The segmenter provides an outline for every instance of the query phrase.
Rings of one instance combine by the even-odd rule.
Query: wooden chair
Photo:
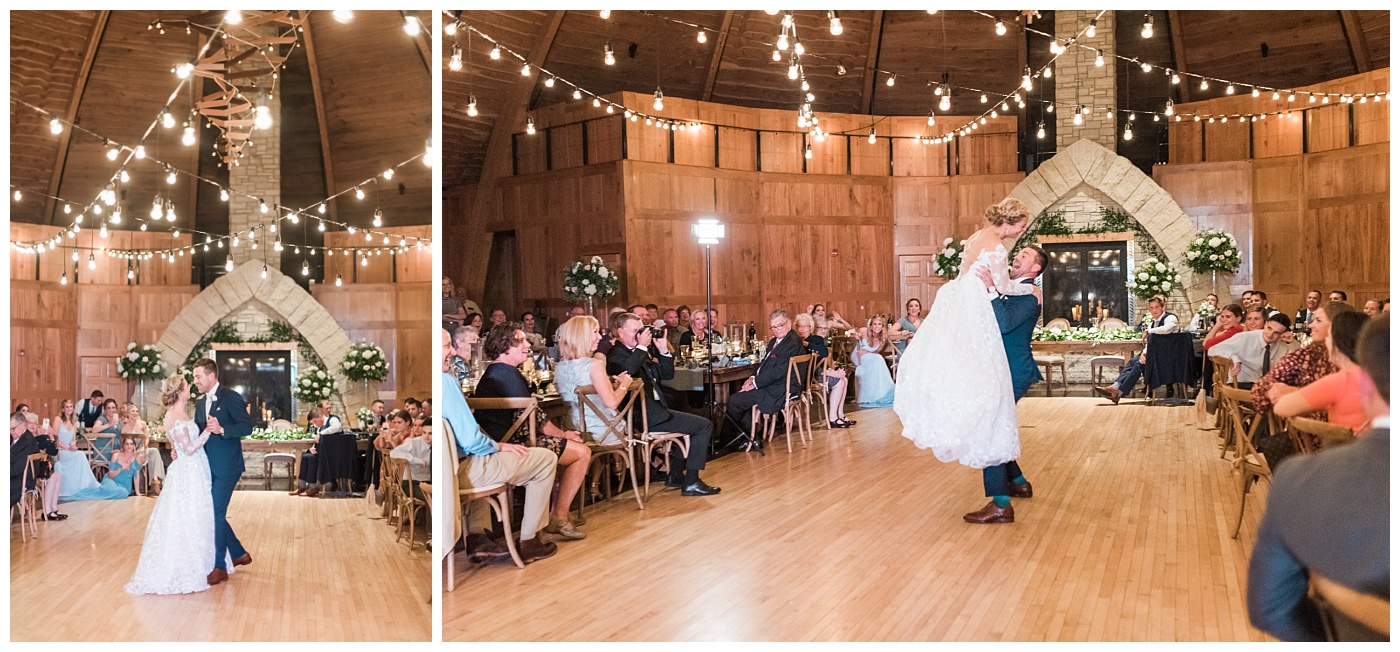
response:
[[[1090,363],[1092,381],[1095,386],[1101,386],[1105,384],[1102,377],[1104,369],[1112,369],[1114,375],[1118,374],[1127,363],[1127,357],[1118,355],[1101,355],[1091,358]],[[1099,322],[1096,329],[1105,331],[1126,328],[1126,323],[1116,318],[1108,318]]]
[[[521,410],[514,422],[500,441],[508,443],[520,428],[527,428],[528,436],[528,446],[533,447],[537,445],[537,429],[535,423],[535,414],[538,409],[538,403],[534,397],[484,398],[471,397],[467,399],[469,409],[474,413],[481,410]]]
[[[263,455],[264,488],[271,491],[272,472],[275,465],[281,465],[286,468],[289,482],[294,490],[298,481],[295,472],[298,459],[296,455],[286,452],[274,452]]]
[[[1033,354],[1033,358],[1036,365],[1044,368],[1044,382],[1046,386],[1046,396],[1050,396],[1053,388],[1053,368],[1059,368],[1061,372],[1061,380],[1062,388],[1067,392],[1069,386],[1067,381],[1066,364],[1065,356],[1060,354]]]
[[[1237,434],[1237,454],[1233,466],[1241,472],[1241,483],[1240,506],[1231,539],[1237,538],[1241,527],[1246,498],[1252,485],[1259,479],[1271,479],[1271,470],[1265,457],[1254,448],[1253,439],[1260,420],[1256,415],[1246,432],[1242,405],[1249,404],[1252,399],[1248,391],[1232,387],[1222,387],[1221,392],[1222,398],[1229,403],[1228,415],[1233,429]]]
[[[691,443],[690,434],[659,431],[651,431],[647,414],[647,402],[643,400],[637,400],[632,409],[640,408],[641,412],[640,422],[643,426],[643,431],[636,437],[640,440],[642,447],[642,462],[644,466],[643,495],[643,501],[649,499],[651,468],[651,460],[654,452],[658,447],[662,451],[664,462],[663,468],[669,475],[671,462],[670,451],[672,446],[679,446],[683,457],[688,456]]]
[[[113,453],[120,448],[119,443],[119,435],[90,435],[80,429],[74,439],[85,441],[88,445],[90,454],[89,459],[90,468],[99,483],[105,476],[110,466]],[[104,453],[97,440],[105,440],[112,439],[114,444]]]
[[[1327,641],[1344,641],[1337,627],[1337,615],[1341,616],[1372,631],[1389,641],[1390,635],[1390,601],[1345,587],[1322,576],[1314,571],[1309,572],[1309,593],[1319,610]]]
[[[414,495],[412,489],[418,485],[419,481],[413,479],[408,471],[408,462],[404,460],[396,460],[401,481],[395,485],[399,496],[399,503],[401,511],[396,530],[396,542],[401,540],[405,523],[407,523],[409,538],[409,551],[413,550],[416,542],[416,527],[419,514],[429,507],[427,500]],[[409,491],[405,492],[402,487],[403,479],[406,474],[409,485]]]
[[[1054,318],[1045,324],[1045,329],[1057,328],[1063,330],[1068,330],[1072,327],[1070,323],[1066,318]]]
[[[454,431],[449,421],[443,418],[441,428],[434,429],[439,440],[433,444],[438,450],[447,452],[451,459],[451,491],[457,505],[453,512],[454,529],[460,528],[459,535],[446,545],[455,546],[455,540],[466,536],[468,529],[467,517],[469,504],[476,500],[486,500],[503,525],[507,547],[515,564],[523,570],[524,564],[518,553],[511,529],[511,505],[510,486],[504,483],[478,487],[462,487],[459,480],[459,472],[461,450],[458,446]],[[446,557],[446,585],[449,592],[455,590],[455,555],[450,549]]]
[[[831,360],[829,356],[815,361],[808,366],[808,372],[803,394],[803,400],[808,409],[804,412],[803,416],[806,421],[809,435],[811,434],[811,409],[820,403],[820,412],[821,422],[830,430],[831,426],[826,416],[830,413],[829,406],[830,398],[825,379],[825,371],[831,368]]]
[[[639,510],[645,507],[637,477],[634,453],[638,446],[644,446],[644,442],[634,436],[632,417],[633,408],[638,401],[644,386],[642,379],[633,379],[613,418],[607,417],[599,406],[587,397],[597,395],[596,387],[589,385],[581,386],[576,389],[578,416],[575,426],[586,438],[586,442],[592,454],[590,465],[609,459],[620,461],[630,476]],[[586,414],[589,409],[604,425],[604,433],[588,432]],[[605,446],[599,442],[608,438],[611,433],[622,443]],[[583,514],[585,492],[580,490],[578,511],[581,519]]]
[[[1127,324],[1123,320],[1116,318],[1107,318],[1099,322],[1098,329],[1103,330],[1115,330],[1128,328]]]
[[[793,424],[795,420],[804,447],[811,441],[810,423],[806,423],[808,430],[804,435],[802,413],[809,413],[808,406],[803,400],[801,387],[811,385],[807,381],[815,354],[806,354],[790,358],[785,381],[785,402],[779,412],[772,414],[760,414],[756,404],[751,410],[751,432],[756,434],[761,415],[765,442],[771,442],[775,435],[777,417],[781,414],[784,419],[788,453],[792,451],[790,438]],[[808,374],[801,374],[801,367],[804,363],[809,367]],[[794,392],[793,377],[798,378],[799,385],[798,390]]]
[[[20,526],[22,542],[26,542],[29,534],[37,538],[37,514],[41,511],[39,507],[42,503],[42,496],[37,481],[33,490],[28,488],[29,483],[35,476],[34,463],[47,459],[47,454],[40,452],[31,454],[27,457],[21,480],[21,494],[19,502],[11,508],[11,516],[12,524],[17,515]]]
[[[1320,449],[1351,442],[1355,440],[1355,433],[1349,428],[1315,419],[1300,417],[1293,417],[1288,419],[1288,431],[1290,438],[1298,452],[1306,454],[1316,453]]]
[[[380,440],[376,437],[372,444],[378,452],[380,457],[380,475],[378,479],[378,489],[384,492],[385,497],[382,509],[381,515],[386,518],[390,524],[394,524],[394,516],[397,512],[396,493],[397,482],[394,478],[392,471],[393,464],[390,457],[392,447],[380,443]]]

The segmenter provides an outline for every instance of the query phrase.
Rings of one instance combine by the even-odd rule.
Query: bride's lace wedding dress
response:
[[[893,407],[903,423],[903,435],[922,449],[931,449],[941,462],[957,461],[972,468],[984,468],[1016,459],[1021,454],[1012,381],[1000,331],[990,300],[996,293],[1017,295],[1033,293],[1033,285],[1012,283],[1008,277],[1008,258],[1006,248],[1001,245],[983,251],[954,279],[940,288],[926,320],[900,360]],[[980,266],[991,270],[996,291],[988,290],[976,273]]]
[[[198,592],[210,589],[206,579],[214,566],[214,520],[210,469],[203,446],[209,434],[200,435],[194,421],[180,421],[167,424],[166,434],[178,452],[178,457],[168,469],[163,490],[150,517],[137,569],[125,588],[129,594],[174,594]]]

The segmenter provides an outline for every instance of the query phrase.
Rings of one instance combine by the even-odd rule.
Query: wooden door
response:
[[[899,282],[900,293],[895,318],[904,314],[904,306],[910,298],[918,298],[926,315],[932,305],[937,291],[946,281],[935,272],[934,255],[900,255],[899,260],[900,277]]]
[[[115,399],[120,403],[131,399],[134,388],[128,389],[128,381],[121,377],[115,356],[84,356],[79,360],[80,368],[78,387],[79,395],[75,397],[75,401],[90,396],[93,390],[101,390],[105,397]]]

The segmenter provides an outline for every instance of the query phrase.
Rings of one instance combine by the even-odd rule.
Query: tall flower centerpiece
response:
[[[608,267],[600,256],[593,256],[590,260],[577,262],[566,270],[563,289],[565,298],[575,303],[586,303],[590,314],[594,313],[594,300],[605,299],[615,296],[619,289],[619,280],[616,272]]]
[[[964,254],[966,241],[956,241],[950,237],[944,240],[943,244],[944,248],[935,256],[935,272],[941,277],[948,280],[954,280],[959,274],[960,268]]]
[[[363,341],[353,345],[342,360],[340,366],[340,373],[353,382],[362,382],[367,402],[369,395],[368,381],[382,382],[387,376],[389,367],[384,350],[375,344]]]
[[[1200,233],[1188,247],[1183,257],[1183,263],[1196,274],[1212,273],[1212,291],[1215,290],[1218,271],[1233,275],[1241,266],[1241,256],[1236,239],[1233,235],[1217,228],[1213,228]]]
[[[166,369],[161,360],[159,349],[152,345],[139,345],[134,342],[130,342],[125,353],[117,358],[119,374],[126,379],[135,381],[140,398],[139,405],[144,410],[145,388],[145,382],[162,378]]]
[[[324,399],[330,399],[334,393],[334,378],[324,370],[312,367],[304,369],[294,389],[294,394],[299,401],[314,403]]]
[[[1149,299],[1153,296],[1158,295],[1168,296],[1172,290],[1181,287],[1180,275],[1169,262],[1159,261],[1154,256],[1141,261],[1130,276],[1126,286],[1137,297],[1143,299]]]

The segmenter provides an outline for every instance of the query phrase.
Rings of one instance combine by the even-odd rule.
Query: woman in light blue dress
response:
[[[98,486],[80,491],[65,499],[69,501],[98,500],[118,500],[128,498],[134,492],[134,479],[141,466],[143,454],[138,454],[135,439],[124,438],[120,450],[112,456],[107,476]]]
[[[857,402],[862,408],[881,407],[889,407],[893,405],[895,384],[883,355],[892,349],[885,330],[886,323],[883,315],[876,315],[869,320],[864,337],[857,340],[857,345],[852,353],[852,360],[856,365],[855,373],[857,380]]]
[[[901,355],[906,351],[909,342],[923,322],[921,315],[922,311],[921,302],[916,298],[911,298],[906,303],[906,315],[901,317],[891,329],[891,333],[907,333],[907,336],[901,337],[894,343]]]
[[[75,441],[79,422],[76,415],[74,402],[66,399],[62,403],[57,425],[58,440],[57,445],[59,451],[54,471],[61,474],[59,494],[60,498],[66,498],[82,490],[99,486],[92,473],[87,454],[77,448]]]

